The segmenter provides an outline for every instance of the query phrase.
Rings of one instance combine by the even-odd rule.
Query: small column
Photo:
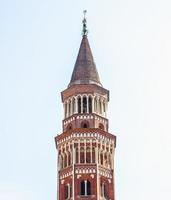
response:
[[[85,196],[87,196],[87,180],[84,181],[85,185]]]
[[[83,96],[81,96],[81,113],[83,113]]]
[[[86,149],[87,151],[86,146],[86,140],[84,140],[84,163],[86,163]]]
[[[66,106],[67,104],[67,112],[66,117],[69,117],[69,103],[68,100]]]
[[[71,103],[70,110],[71,108],[70,112],[70,116],[71,115],[75,114],[73,112],[73,99],[72,98]]]
[[[90,160],[91,158],[90,163],[92,163],[92,139],[90,142]]]
[[[94,99],[94,95],[92,98],[92,113],[94,113],[94,101],[95,103]]]
[[[100,112],[100,100],[101,99],[97,98],[97,108],[96,113],[99,114]]]
[[[75,113],[78,113],[78,97],[76,95],[75,102]]]
[[[70,192],[70,184],[68,184],[68,198],[70,198],[71,197]]]
[[[89,113],[89,97],[87,95],[87,113]]]
[[[80,141],[79,139],[78,150],[78,163],[80,163]]]

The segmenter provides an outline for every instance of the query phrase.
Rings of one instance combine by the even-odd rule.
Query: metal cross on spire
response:
[[[85,10],[83,11],[84,15],[83,22],[82,20],[83,26],[82,35],[85,36],[88,34],[87,23],[86,16],[87,10]]]

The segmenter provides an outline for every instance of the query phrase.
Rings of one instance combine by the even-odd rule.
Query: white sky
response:
[[[171,2],[167,0],[145,0],[141,1],[133,0],[122,0],[118,1],[108,0],[75,0],[70,1],[64,0],[31,0],[27,1],[21,0],[6,0],[0,2],[0,116],[0,200],[43,200],[56,199],[56,153],[54,139],[55,135],[61,132],[61,122],[63,115],[60,93],[66,87],[69,82],[78,51],[81,39],[81,29],[82,11],[87,8],[88,16],[89,40],[100,76],[104,87],[110,90],[110,103],[109,107],[110,131],[117,135],[116,164],[116,200],[136,200],[153,199],[158,200],[171,199],[171,115],[171,11]]]

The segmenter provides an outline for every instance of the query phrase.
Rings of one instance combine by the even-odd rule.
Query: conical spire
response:
[[[96,84],[102,86],[100,82],[100,80],[93,57],[88,40],[87,36],[88,30],[87,32],[86,20],[84,16],[83,23],[83,29],[82,34],[83,36],[80,47],[76,62],[74,68],[69,86],[69,87],[73,85],[80,84]]]

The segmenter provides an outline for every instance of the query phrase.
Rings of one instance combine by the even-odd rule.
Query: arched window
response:
[[[95,147],[93,147],[92,150],[92,163],[95,163]]]
[[[71,164],[71,154],[72,153],[68,152],[68,166],[72,165]]]
[[[72,195],[72,188],[70,184],[68,184],[64,186],[64,195],[65,199],[69,199]]]
[[[94,105],[94,109],[97,114],[97,98],[95,98]]]
[[[65,119],[67,116],[67,103],[65,103],[64,105],[65,115]]]
[[[101,190],[100,194],[103,198],[108,199],[108,194],[107,187],[106,183],[102,182],[101,181],[100,188],[100,192]]]
[[[76,113],[75,112],[75,98],[73,98],[72,101],[72,114]]]
[[[67,131],[72,129],[72,124],[69,124],[66,129]]]
[[[108,159],[107,154],[106,152],[104,155],[104,164],[107,168],[108,163]]]
[[[80,150],[80,163],[84,163],[85,161],[84,151],[84,147],[81,147]]]
[[[64,168],[63,167],[63,160],[62,155],[59,155],[59,162],[58,160],[60,169]]]
[[[100,123],[99,125],[99,129],[104,130],[104,125]]]
[[[107,187],[105,183],[104,185],[104,196],[107,200],[108,198]]]
[[[79,151],[77,146],[76,151],[76,163],[79,163]]]
[[[64,168],[67,167],[67,154],[64,154]]]
[[[102,104],[100,100],[99,101],[99,113],[102,114]]]
[[[83,195],[85,195],[85,181],[81,181],[81,190],[80,194]]]
[[[87,111],[87,97],[84,96],[83,99],[83,113],[86,113]]]
[[[81,97],[79,97],[78,100],[78,113],[81,113]]]
[[[65,199],[68,199],[69,197],[69,191],[68,191],[69,189],[69,185],[65,185],[64,189],[64,193]]]
[[[89,147],[87,147],[86,150],[86,163],[91,163],[91,152]]]
[[[103,165],[103,153],[100,153],[100,164]]]
[[[106,112],[106,105],[104,100],[103,105],[104,115]]]
[[[69,108],[69,117],[71,114],[71,103],[70,99],[68,104]]]
[[[92,113],[92,97],[90,97],[88,98],[89,104],[89,113]]]
[[[87,181],[87,195],[91,195],[91,185],[90,181]]]
[[[91,195],[91,182],[88,180],[83,180],[82,182],[81,180],[80,191],[81,189],[80,194],[84,196]]]
[[[81,128],[89,128],[89,122],[87,121],[83,121],[81,124]]]

